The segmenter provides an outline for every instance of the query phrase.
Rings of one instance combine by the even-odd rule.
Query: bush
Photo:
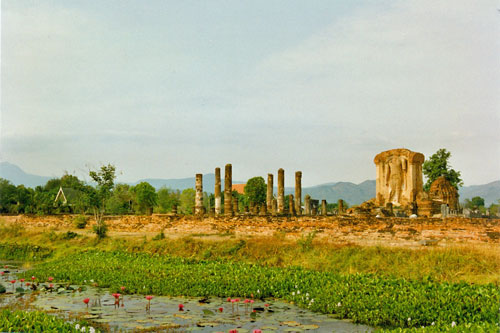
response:
[[[1,284],[0,285],[0,294],[7,292],[6,291],[5,287]]]
[[[98,239],[102,239],[106,237],[107,231],[107,225],[103,222],[105,221],[101,221],[101,222],[93,226],[93,230],[96,234],[98,238]]]
[[[63,233],[62,239],[67,240],[69,240],[77,237],[78,235],[77,233],[70,231],[69,231],[64,234]]]
[[[76,228],[80,229],[84,229],[86,227],[87,223],[87,219],[86,217],[82,215],[79,215],[73,218],[73,222]]]

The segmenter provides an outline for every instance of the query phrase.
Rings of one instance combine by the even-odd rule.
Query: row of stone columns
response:
[[[284,188],[284,171],[281,167],[278,171],[278,187],[277,200],[273,198],[273,174],[268,174],[266,200],[266,204],[260,207],[260,211],[265,213],[270,212],[274,214],[284,214]],[[228,163],[225,167],[224,200],[224,213],[228,216],[232,216],[234,212],[238,211],[238,200],[232,197],[232,165]],[[302,192],[301,184],[302,174],[301,170],[295,173],[295,201],[293,193],[289,195],[289,215],[302,215],[302,204],[301,200]],[[196,191],[195,198],[195,215],[202,215],[204,211],[203,202],[203,174],[196,174],[196,178],[195,187]],[[215,187],[214,191],[215,199],[215,215],[222,215],[221,184],[221,175],[220,168],[215,168]],[[311,215],[315,213],[311,207],[311,199],[309,195],[305,195],[305,215]],[[327,205],[326,200],[322,200],[321,205],[322,214],[326,215]],[[343,201],[339,199],[338,206],[339,213],[343,213]]]

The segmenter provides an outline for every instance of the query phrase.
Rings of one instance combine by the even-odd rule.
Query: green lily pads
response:
[[[216,322],[198,322],[196,325],[199,327],[215,327],[220,325],[220,323]]]
[[[281,325],[284,325],[292,327],[297,327],[302,325],[298,322],[294,321],[284,321],[286,322],[282,322]]]
[[[314,330],[319,328],[319,326],[314,324],[309,324],[311,325],[301,325],[300,327],[305,330]]]
[[[212,311],[207,309],[203,309],[203,314],[206,315],[213,315],[216,314]]]

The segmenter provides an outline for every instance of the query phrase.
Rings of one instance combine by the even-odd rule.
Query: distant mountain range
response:
[[[376,184],[375,180],[367,180],[359,184],[355,184],[350,182],[342,182],[328,183],[310,187],[305,187],[301,190],[304,197],[308,193],[312,198],[321,200],[324,199],[332,203],[341,198],[350,205],[356,205],[375,197],[375,190]],[[16,165],[6,162],[0,162],[0,177],[6,179],[17,185],[24,184],[25,186],[34,188],[39,185],[45,185],[48,180],[53,178],[28,174]],[[467,186],[460,188],[459,193],[461,202],[472,197],[479,196],[485,199],[485,203],[488,207],[491,203],[496,203],[500,197],[500,180],[486,184]],[[129,185],[135,185],[141,182],[148,182],[157,189],[164,186],[173,189],[183,190],[187,188],[193,188],[195,183],[195,177],[175,179],[142,179]],[[203,187],[206,192],[213,192],[215,184],[215,175],[212,173],[203,176]],[[292,187],[287,187],[284,194],[294,194],[294,188]],[[244,181],[233,180],[233,184],[240,184],[245,183]],[[222,176],[222,185],[222,189],[224,185],[224,180]],[[278,190],[274,188],[274,194]]]

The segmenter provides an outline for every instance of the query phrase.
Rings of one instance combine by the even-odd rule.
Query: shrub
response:
[[[96,234],[98,239],[102,239],[106,237],[107,231],[107,225],[103,222],[105,221],[101,221],[101,222],[93,226],[93,230]]]
[[[87,219],[86,217],[82,215],[79,215],[73,218],[73,222],[76,228],[80,229],[84,229],[86,227],[87,223]]]
[[[73,239],[74,238],[78,236],[78,234],[74,232],[70,231],[69,231],[64,234],[63,233],[62,239],[67,240]]]
[[[163,231],[163,229],[160,233],[153,237],[153,240],[161,240],[165,239],[165,236]]]

